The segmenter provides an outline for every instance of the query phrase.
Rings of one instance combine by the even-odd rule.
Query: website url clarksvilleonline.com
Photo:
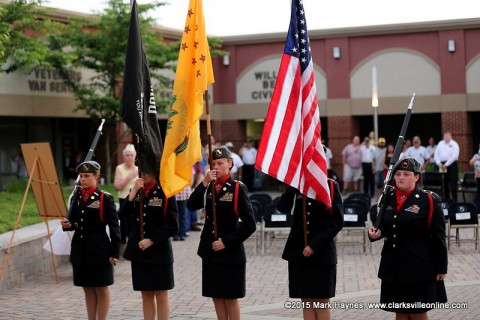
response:
[[[417,302],[411,303],[407,302],[375,303],[351,302],[332,301],[328,302],[308,301],[286,301],[283,306],[287,309],[321,309],[328,308],[349,310],[350,309],[356,310],[361,309],[408,309],[412,308],[431,309],[468,309],[468,303],[462,302],[452,302],[440,303],[441,302],[430,303]]]

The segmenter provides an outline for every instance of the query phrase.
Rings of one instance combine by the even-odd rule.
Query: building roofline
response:
[[[407,23],[376,25],[353,27],[322,29],[313,29],[309,30],[309,35],[310,39],[323,39],[343,37],[367,36],[389,34],[410,33],[436,31],[446,30],[462,28],[463,29],[480,28],[480,18],[466,18],[464,19],[456,19]],[[246,44],[263,43],[285,41],[288,29],[283,32],[258,34],[250,35],[241,35],[220,37],[224,40],[224,45],[233,44]]]

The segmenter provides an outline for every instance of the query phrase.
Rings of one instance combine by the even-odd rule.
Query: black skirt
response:
[[[289,298],[327,299],[335,296],[336,280],[336,265],[321,265],[313,263],[297,263],[288,261],[289,287]]]
[[[148,264],[132,261],[131,264],[132,271],[132,275],[133,291],[156,291],[169,290],[174,288],[174,279],[173,264],[154,264],[148,263]]]
[[[439,281],[416,283],[405,283],[391,282],[382,280],[380,300],[381,303],[396,303],[390,308],[381,308],[384,310],[399,313],[422,313],[430,310],[433,308],[420,308],[418,302],[423,303],[434,303],[436,302],[443,303],[447,302],[447,296],[445,286],[443,281]],[[407,309],[406,303],[410,304]]]
[[[114,283],[114,269],[113,264],[99,265],[90,266],[78,265],[73,265],[73,280],[75,286],[86,287],[100,287],[109,286]]]
[[[246,263],[238,264],[217,264],[202,260],[202,296],[214,298],[233,299],[241,298],[245,297],[246,289]]]

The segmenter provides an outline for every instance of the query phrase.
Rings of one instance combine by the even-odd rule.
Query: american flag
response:
[[[292,5],[290,25],[276,83],[265,122],[256,160],[256,168],[269,175],[287,184],[296,188],[305,196],[325,203],[327,207],[331,206],[329,187],[327,183],[327,169],[324,150],[321,141],[321,127],[311,51],[303,5],[303,0],[293,0]]]

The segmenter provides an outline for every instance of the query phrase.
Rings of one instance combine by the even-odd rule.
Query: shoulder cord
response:
[[[103,208],[104,192],[102,191],[100,195],[100,209],[99,207],[100,215],[100,219],[103,223],[104,221]]]
[[[235,181],[235,185],[234,202],[234,211],[238,218],[239,215],[238,208],[238,201],[239,187],[240,183],[237,181]]]
[[[431,194],[429,193],[427,193],[427,195],[429,199],[429,211],[427,221],[428,226],[430,229],[433,213],[433,198]]]

